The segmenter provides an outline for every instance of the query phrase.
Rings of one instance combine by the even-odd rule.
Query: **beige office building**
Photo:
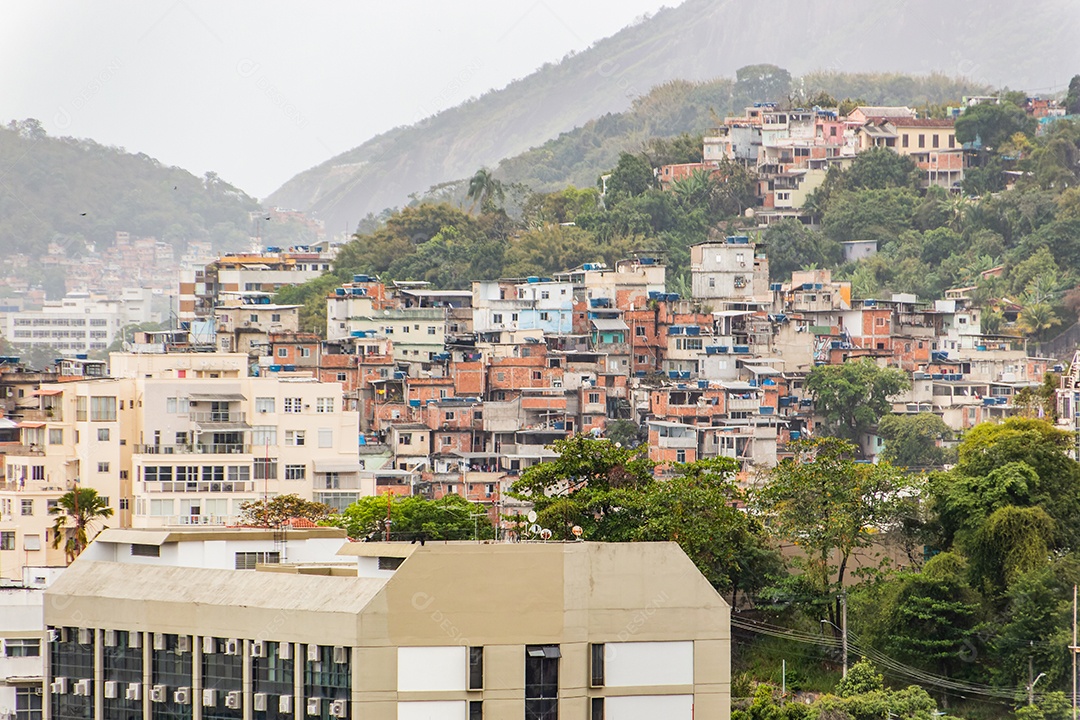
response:
[[[633,720],[728,719],[730,695],[730,608],[674,543],[599,544],[589,543],[510,544],[464,543],[413,545],[349,542],[338,553],[341,562],[302,566],[262,566],[254,571],[176,567],[78,559],[47,592],[44,617],[50,631],[46,719],[123,718],[214,720],[353,719],[357,720],[592,719]]]

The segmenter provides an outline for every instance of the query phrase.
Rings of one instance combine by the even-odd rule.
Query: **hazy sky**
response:
[[[398,125],[410,123],[517,78],[614,33],[642,15],[679,0],[624,0],[601,3],[566,0],[473,0],[453,2],[442,0],[333,1],[109,0],[3,0],[0,13],[0,121],[37,117],[50,134],[82,137],[144,153],[199,174],[211,169],[256,197],[264,197],[296,173]]]

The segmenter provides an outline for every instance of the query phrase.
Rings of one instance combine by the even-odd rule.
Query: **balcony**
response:
[[[238,424],[246,423],[246,413],[239,411],[223,411],[193,411],[189,412],[189,417],[191,421],[201,424],[223,423]]]
[[[254,492],[255,488],[255,481],[243,481],[187,481],[143,481],[143,488],[146,493],[238,493]]]
[[[251,453],[251,445],[234,443],[213,443],[209,444],[181,444],[135,445],[135,454],[160,455],[189,454],[203,454],[226,455],[247,454]]]
[[[58,406],[57,408],[39,409],[24,409],[17,411],[21,416],[23,421],[32,422],[58,422],[62,421],[62,410]]]
[[[755,397],[750,399],[735,398],[728,396],[726,406],[727,411],[757,411],[761,405],[761,400]]]

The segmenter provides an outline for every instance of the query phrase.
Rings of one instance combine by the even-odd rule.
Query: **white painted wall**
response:
[[[462,646],[456,647],[398,647],[398,691],[464,691],[466,687],[467,665],[467,648]]]
[[[467,712],[467,705],[465,701],[434,701],[430,702],[398,702],[397,720],[466,720]]]
[[[659,718],[666,720],[691,720],[693,716],[693,695],[672,695],[670,696],[646,696],[614,697],[608,696],[605,702],[605,720],[655,720]]]
[[[650,642],[606,643],[605,648],[605,686],[610,687],[627,687],[685,685],[693,685],[693,641],[679,642]]]

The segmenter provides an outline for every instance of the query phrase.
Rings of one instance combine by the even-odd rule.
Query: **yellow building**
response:
[[[674,543],[595,544],[591,543],[428,543],[422,546],[356,542],[338,553],[345,562],[313,566],[262,566],[253,572],[77,560],[47,591],[44,617],[50,636],[45,719],[108,718],[190,718],[194,720],[338,718],[364,720],[655,719],[728,719],[730,700],[730,608]]]

